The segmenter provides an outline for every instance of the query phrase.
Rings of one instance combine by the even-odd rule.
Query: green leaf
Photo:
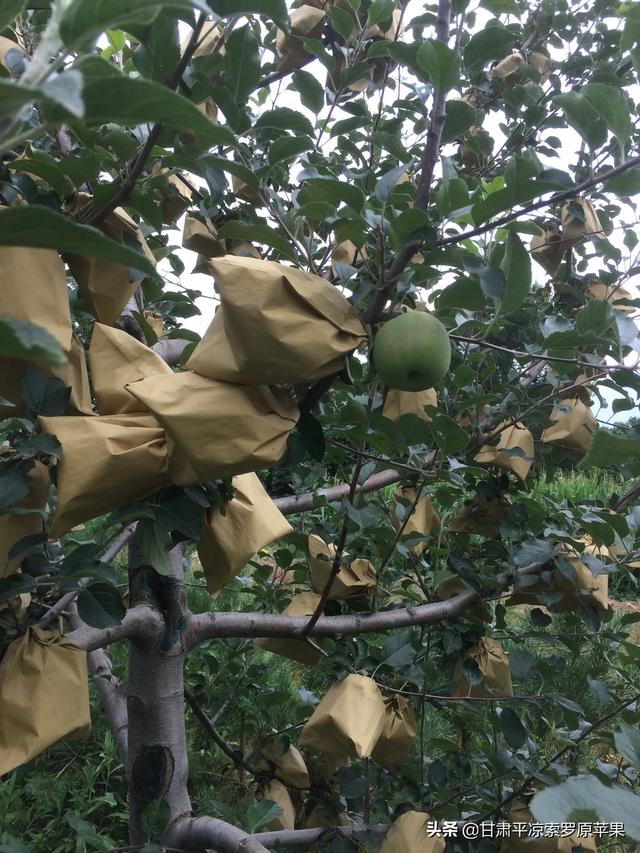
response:
[[[313,178],[306,181],[299,194],[299,204],[322,201],[333,203],[337,206],[343,202],[357,212],[361,211],[364,204],[364,194],[360,188],[348,183],[328,178]]]
[[[66,46],[71,46],[83,41],[94,38],[109,29],[121,28],[126,30],[129,24],[151,24],[164,7],[169,6],[173,10],[192,12],[195,7],[205,12],[209,11],[204,0],[138,0],[134,3],[129,0],[93,0],[89,3],[84,0],[71,0],[64,12],[60,25],[60,34]]]
[[[640,732],[637,728],[621,723],[620,729],[614,733],[614,739],[617,751],[635,768],[640,770]]]
[[[349,39],[353,31],[355,24],[354,18],[345,10],[337,6],[327,7],[325,11],[331,22],[333,29],[341,36],[345,39]]]
[[[218,231],[219,239],[226,238],[251,241],[265,244],[274,249],[282,255],[292,260],[296,260],[296,255],[288,241],[282,236],[280,232],[265,225],[257,223],[246,223],[230,220],[223,224]]]
[[[224,81],[234,100],[238,104],[245,103],[249,95],[256,87],[260,78],[260,47],[257,36],[251,26],[247,24],[243,27],[233,31],[226,41],[224,59]]]
[[[427,73],[435,91],[440,93],[445,92],[452,88],[457,84],[459,77],[459,59],[456,51],[452,49],[442,42],[435,39],[428,39],[418,48],[417,59],[420,67]]]
[[[45,329],[38,325],[0,315],[0,357],[31,359],[56,366],[61,366],[67,363],[66,355],[56,339]]]
[[[299,92],[302,104],[313,113],[318,114],[322,109],[324,105],[324,88],[316,78],[310,72],[303,70],[295,70],[292,76],[292,83],[289,88]]]
[[[117,588],[111,584],[100,582],[93,582],[90,587],[81,591],[77,600],[79,614],[83,621],[94,628],[108,628],[120,624],[125,615],[126,610],[123,604],[121,595]]]
[[[150,837],[156,836],[161,833],[167,826],[171,819],[171,809],[167,802],[163,799],[155,799],[145,806],[141,816],[141,826],[144,832]]]
[[[389,196],[396,186],[401,176],[406,173],[412,162],[408,162],[395,167],[381,177],[377,182],[374,191],[374,195],[384,206]]]
[[[0,31],[4,30],[7,26],[13,22],[17,16],[24,8],[26,4],[26,0],[3,0],[0,3]]]
[[[159,122],[168,127],[182,131],[190,130],[201,143],[207,147],[216,144],[224,144],[229,142],[229,129],[216,126],[190,101],[159,83],[141,78],[132,78],[113,72],[113,66],[97,57],[91,57],[90,61],[78,63],[85,72],[84,100],[85,104],[85,120],[90,123],[116,123],[135,126],[147,122]],[[102,74],[99,63],[107,68]]]
[[[6,508],[10,507],[28,495],[30,490],[30,481],[27,473],[33,468],[32,460],[14,459],[0,459],[0,508]]]
[[[394,4],[393,0],[373,0],[369,8],[367,16],[366,27],[370,28],[382,22],[387,22],[392,19]]]
[[[283,814],[282,807],[269,800],[263,800],[254,803],[247,809],[244,821],[248,832],[254,833],[271,823]]]
[[[143,76],[161,83],[166,83],[173,75],[180,59],[180,47],[178,25],[176,18],[170,15],[159,15],[150,26],[141,33],[140,44],[134,49],[133,60],[136,68]],[[122,43],[121,51],[126,41],[126,34],[122,32],[122,39],[117,43]]]
[[[572,820],[572,815],[579,815],[578,820],[583,819],[586,812],[596,814],[600,821],[623,823],[626,837],[640,841],[640,797],[632,793],[629,789],[613,785],[609,787],[593,776],[581,776],[570,779],[559,785],[551,787],[537,794],[530,803],[530,808],[536,820],[543,822],[564,822]]]
[[[208,0],[211,10],[220,17],[230,17],[238,15],[255,14],[269,18],[286,30],[290,29],[286,3],[282,0]]]
[[[585,96],[609,128],[623,145],[630,139],[632,131],[632,124],[630,116],[630,106],[620,89],[600,83],[590,83],[581,90],[581,94]]]
[[[0,580],[0,604],[4,603],[16,596],[25,593],[30,592],[36,587],[36,582],[34,578],[22,573],[19,573]]]
[[[22,398],[25,405],[25,414],[35,421],[39,415],[54,417],[64,415],[69,401],[71,390],[59,377],[48,377],[38,368],[27,368],[24,373],[20,382]]]
[[[499,59],[507,55],[516,41],[516,34],[507,28],[500,26],[487,26],[472,36],[463,53],[464,64],[470,72],[478,72],[490,61]]]
[[[160,280],[160,276],[153,265],[145,256],[110,239],[97,229],[76,223],[59,213],[41,205],[31,205],[0,210],[0,245],[55,249],[60,252],[68,252],[94,256],[118,263]],[[59,364],[65,361],[53,361]]]
[[[56,99],[50,101],[47,94],[43,89],[23,84],[17,81],[0,78],[0,116],[7,115],[18,111],[28,104],[40,104],[49,102],[52,106],[56,107]]]
[[[607,136],[607,127],[605,122],[590,100],[580,93],[575,92],[555,96],[553,99],[554,103],[562,107],[568,124],[578,132],[591,148],[596,148],[605,143]]]
[[[269,149],[268,156],[269,163],[273,166],[294,158],[306,151],[313,149],[313,141],[307,136],[283,136],[272,143]]]
[[[579,462],[578,467],[587,469],[592,467],[603,468],[635,462],[640,458],[640,438],[628,438],[600,429],[593,433],[590,446],[586,456]]]
[[[605,186],[607,190],[612,192],[621,197],[629,197],[640,193],[640,166],[636,166],[628,169],[622,173],[606,181]]]
[[[500,713],[500,727],[507,743],[514,749],[518,749],[526,742],[527,738],[526,730],[516,713],[510,708],[504,708]]]
[[[505,314],[515,310],[520,307],[528,295],[531,287],[532,272],[530,255],[515,231],[510,231],[507,238],[505,254],[501,265],[506,281],[506,289],[501,306],[500,313]]]
[[[612,306],[607,301],[599,299],[592,299],[579,311],[576,317],[576,329],[582,335],[588,335],[592,333],[597,336],[603,336],[614,325],[614,317]]]
[[[467,445],[469,441],[469,434],[459,426],[453,419],[441,412],[437,412],[428,424],[433,436],[434,440],[443,453],[448,454],[452,454],[463,450]]]
[[[471,127],[473,126],[476,120],[476,111],[471,105],[464,101],[451,99],[446,102],[446,115],[445,122],[442,133],[442,144],[446,144],[461,136]]]
[[[169,532],[161,527],[156,522],[146,518],[142,518],[136,527],[135,538],[145,560],[151,566],[161,575],[168,575],[170,570],[169,551],[172,545],[172,541]]]
[[[281,107],[263,112],[259,117],[254,126],[255,129],[270,128],[281,130],[285,129],[297,133],[313,136],[313,128],[309,120],[302,114],[298,111],[287,107]]]

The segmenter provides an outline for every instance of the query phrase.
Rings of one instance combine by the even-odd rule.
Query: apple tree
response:
[[[86,820],[72,825],[94,849],[257,851],[273,849],[416,851],[530,849],[507,828],[536,820],[589,826],[537,842],[540,850],[629,849],[640,840],[640,658],[637,610],[620,608],[617,598],[637,599],[640,510],[638,271],[640,7],[618,0],[478,0],[295,0],[6,0],[0,3],[0,654],[0,774],[29,774],[28,762],[65,736],[90,736],[88,672],[127,774],[128,828],[116,819],[98,836]],[[559,491],[561,482],[607,484],[593,493]],[[25,838],[1,837],[0,849],[31,849]]]

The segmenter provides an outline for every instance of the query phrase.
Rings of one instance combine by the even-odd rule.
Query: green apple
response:
[[[440,321],[427,311],[411,310],[392,319],[384,324],[375,337],[373,352],[373,364],[380,379],[388,386],[403,391],[421,391],[432,387],[441,381],[449,369],[451,358],[451,345],[447,331]]]

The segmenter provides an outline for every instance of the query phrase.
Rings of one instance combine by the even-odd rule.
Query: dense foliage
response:
[[[371,633],[348,632],[325,639],[316,669],[279,657],[236,635],[202,642],[187,655],[185,677],[192,705],[216,720],[212,736],[196,715],[187,715],[192,793],[197,809],[259,833],[281,814],[266,801],[255,802],[259,739],[276,732],[293,745],[316,704],[337,679],[354,672],[376,680],[384,697],[405,696],[417,717],[417,737],[408,758],[389,770],[372,758],[354,759],[327,780],[319,770],[309,794],[294,793],[298,827],[385,824],[412,807],[439,821],[505,818],[513,802],[577,777],[534,806],[536,819],[565,820],[573,810],[626,824],[628,850],[640,837],[640,655],[637,602],[640,552],[640,430],[636,418],[610,426],[611,415],[636,412],[640,393],[637,204],[640,181],[639,115],[640,7],[615,0],[544,0],[532,8],[522,0],[441,1],[439,6],[401,0],[311,0],[288,10],[283,0],[143,0],[55,0],[37,3],[0,3],[0,398],[1,411],[0,522],[24,514],[34,462],[47,466],[51,479],[50,505],[16,553],[23,571],[0,579],[0,637],[4,647],[45,617],[49,607],[82,584],[78,604],[81,620],[99,629],[119,624],[124,616],[125,562],[99,560],[123,526],[138,521],[134,547],[161,580],[170,574],[168,551],[183,544],[191,611],[280,613],[309,582],[309,534],[337,546],[337,559],[371,561],[377,581],[366,595],[323,601],[325,616],[386,612],[423,605],[470,588],[482,597],[452,617]],[[254,556],[217,598],[208,595],[193,541],[202,537],[203,507],[223,508],[234,494],[230,477],[162,489],[144,500],[111,498],[110,511],[54,540],[49,535],[61,445],[39,420],[81,412],[63,369],[68,357],[43,318],[17,319],[12,304],[20,287],[1,266],[5,247],[56,249],[68,265],[67,287],[75,338],[87,350],[96,317],[150,345],[174,340],[183,369],[215,306],[211,257],[252,255],[313,273],[334,284],[356,309],[369,338],[332,373],[288,388],[301,413],[280,463],[259,476],[273,499],[315,493],[306,513],[289,513],[294,531]],[[7,778],[0,794],[0,851],[102,849],[126,845],[126,784],[110,733],[99,723],[95,759],[79,770],[84,747],[61,746]],[[427,308],[445,325],[452,343],[452,365],[433,396],[384,412],[386,392],[370,361],[377,329],[404,311]],[[508,655],[513,691],[464,698],[455,685],[482,682],[477,665],[462,658],[484,637],[498,641]],[[134,297],[106,321],[83,289],[79,255],[96,257]],[[375,849],[376,837],[365,828],[348,837],[330,829],[317,849]],[[178,246],[185,212],[209,232],[193,253]],[[159,808],[147,821],[149,840],[161,842],[167,815]],[[62,790],[56,816],[38,811],[43,793]],[[632,603],[621,608],[590,592],[606,576],[610,596]],[[113,233],[113,210],[124,207],[134,230]],[[113,648],[116,676],[127,679],[124,641]],[[491,850],[490,841],[456,839],[450,849]],[[426,496],[438,521],[411,523]],[[34,300],[49,282],[25,269]],[[376,490],[359,489],[369,478],[395,470]],[[576,593],[577,571],[590,573],[592,584]],[[335,501],[318,491],[347,484]],[[29,817],[18,819],[17,791]]]

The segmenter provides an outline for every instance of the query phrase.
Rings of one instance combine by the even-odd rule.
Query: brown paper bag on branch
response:
[[[501,422],[489,436],[490,437],[500,430],[497,444],[485,444],[476,455],[474,461],[482,465],[492,464],[504,470],[513,472],[523,483],[531,467],[534,455],[534,442],[532,434],[523,424],[518,423],[502,428],[506,422]],[[526,456],[505,454],[505,450],[519,450]]]
[[[430,537],[438,532],[440,528],[440,517],[427,494],[422,493],[403,529],[402,536],[407,536],[411,534],[419,534],[425,537]],[[411,512],[411,507],[416,499],[417,491],[413,488],[399,488],[394,495],[394,505],[392,513],[392,522],[397,532],[401,529],[406,513]],[[411,553],[418,558],[428,547],[428,542],[423,542],[411,547]],[[402,506],[402,521],[398,516],[396,511],[401,499],[406,506]]]
[[[259,638],[254,641],[254,645],[271,652],[307,665],[315,666],[322,657],[322,652],[307,640],[301,640],[285,638]],[[312,616],[320,601],[320,596],[312,592],[306,592],[295,596],[283,612],[282,616]]]
[[[375,761],[382,766],[389,769],[394,768],[406,760],[410,753],[416,738],[416,720],[415,715],[407,699],[400,695],[395,695],[385,700],[385,722],[380,737],[373,750],[372,756]]]
[[[563,400],[557,403],[550,416],[551,425],[545,429],[542,435],[542,442],[549,444],[558,444],[582,455],[587,452],[590,446],[593,433],[598,427],[598,423],[587,406],[578,397],[571,400]]]
[[[22,509],[35,510],[29,513],[0,513],[0,578],[8,577],[18,571],[26,552],[17,555],[9,559],[9,553],[15,544],[27,536],[35,535],[43,530],[43,516],[41,512],[45,508],[48,497],[50,480],[47,467],[40,462],[36,461],[34,466],[27,472],[30,483],[30,490],[27,496],[18,502],[16,506]]]
[[[298,410],[289,393],[283,390],[257,386],[243,386],[211,380],[190,371],[146,378],[126,386],[129,392],[155,415],[175,444],[179,454],[188,460],[200,480],[207,480],[250,472],[273,466],[284,454],[289,433],[297,421]],[[176,485],[183,485],[172,460],[170,474]]]
[[[588,851],[596,851],[596,845],[593,837],[578,837],[577,833],[567,837],[530,837],[514,833],[504,839],[500,847],[500,853],[572,853],[574,848],[579,846]],[[509,810],[508,819],[511,824],[529,824],[534,822],[534,818],[525,803],[520,800],[514,800]]]
[[[276,46],[279,56],[276,65],[276,71],[290,71],[303,66],[311,57],[304,49],[303,38],[318,38],[322,32],[326,16],[324,11],[309,5],[302,5],[290,13],[291,34],[287,35],[284,31],[278,29],[276,37]]]
[[[279,738],[272,738],[263,743],[260,749],[260,758],[256,766],[274,775],[282,783],[290,787],[298,789],[307,789],[310,785],[309,773],[301,753],[295,746],[289,745],[286,750]]]
[[[436,588],[436,596],[439,600],[444,601],[471,590],[460,576],[455,576],[441,581]],[[479,621],[487,622],[491,622],[492,618],[492,612],[490,606],[486,603],[479,600],[463,611],[462,616],[467,615]]]
[[[491,75],[495,78],[501,79],[506,87],[514,86],[519,80],[519,70],[525,63],[525,59],[522,53],[516,51],[499,61],[492,70]]]
[[[0,664],[0,707],[2,711],[0,730],[0,776],[25,763],[61,739],[73,735],[86,735],[90,729],[90,717],[86,653],[58,635],[31,627],[24,635],[10,644]]]
[[[461,532],[483,536],[489,538],[496,538],[499,534],[499,524],[506,516],[511,506],[511,502],[507,495],[497,496],[487,499],[481,496],[477,495],[465,502],[449,526],[449,531],[459,533]]]
[[[145,407],[125,389],[125,385],[152,376],[163,376],[172,375],[173,371],[152,349],[122,330],[95,322],[89,352],[89,361],[91,369],[91,377],[98,411],[102,416],[144,411]]]
[[[366,261],[368,256],[365,248],[356,246],[352,241],[348,239],[337,244],[333,250],[331,255],[332,265],[332,274],[334,278],[338,278],[338,271],[336,265],[338,263],[349,265],[356,268]]]
[[[606,300],[616,309],[628,315],[632,315],[638,310],[633,305],[625,303],[625,300],[630,300],[633,298],[630,292],[622,287],[614,285],[607,285],[598,280],[593,280],[589,282],[585,291],[585,295],[588,300],[595,299]]]
[[[87,301],[90,310],[99,321],[108,325],[113,325],[135,292],[143,277],[134,270],[112,261],[89,255],[68,254],[65,258],[81,292]],[[103,222],[99,229],[108,237],[118,243],[130,245],[136,243],[142,255],[155,264],[155,259],[147,245],[142,233],[130,216],[121,208],[117,208]]]
[[[263,548],[291,532],[293,528],[272,501],[254,472],[235,476],[231,482],[236,494],[225,507],[224,513],[214,508],[207,511],[203,536],[198,544],[198,553],[207,582],[207,589],[212,594],[218,593],[226,583],[240,571],[252,556]]]
[[[545,229],[543,234],[533,236],[530,245],[531,255],[545,270],[549,274],[553,276],[558,272],[568,247],[562,238],[562,233],[559,227],[549,227]]]
[[[345,560],[332,584],[329,594],[329,600],[343,600],[361,597],[373,594],[377,585],[377,577],[375,569],[367,559],[353,559],[350,564]],[[310,578],[312,586],[317,592],[322,593],[329,579],[336,551],[335,546],[326,544],[319,536],[312,534],[308,538]]]
[[[360,675],[350,674],[343,681],[335,682],[316,708],[302,731],[298,745],[315,751],[361,758],[370,756],[384,728],[386,717],[385,705],[378,686],[373,679]]]
[[[259,801],[267,800],[274,803],[282,809],[282,814],[265,826],[265,831],[293,830],[295,823],[295,808],[290,795],[285,785],[275,778],[264,785],[260,786],[255,797]]]
[[[335,287],[317,276],[273,262],[241,257],[226,256],[210,262],[221,299],[221,307],[202,340],[195,349],[188,363],[189,368],[212,379],[256,385],[311,382],[341,370],[346,356],[366,340],[365,330],[352,306]]]
[[[452,695],[459,697],[490,698],[501,698],[513,696],[511,677],[508,657],[498,642],[485,636],[465,654],[458,662],[455,668],[453,677],[456,687]],[[482,680],[474,685],[468,682],[464,674],[463,661],[470,658],[474,659],[482,675]]]
[[[566,546],[558,549],[558,554],[569,562],[575,572],[575,582],[556,567],[550,581],[541,580],[529,586],[519,586],[507,600],[506,605],[527,604],[540,606],[537,597],[541,592],[556,592],[564,595],[552,605],[555,612],[572,612],[578,609],[580,601],[604,612],[608,606],[608,574],[594,575],[590,568],[582,561],[579,554]],[[601,550],[591,543],[584,550],[585,554],[601,558]]]
[[[604,232],[594,207],[588,199],[573,199],[562,204],[561,209],[562,233],[565,244],[574,245],[586,237],[598,235],[602,236]]]
[[[429,837],[427,830],[427,825],[432,819],[428,813],[409,811],[397,818],[387,832],[377,853],[419,853],[443,853],[446,845],[444,839],[439,836]]]
[[[437,406],[437,393],[433,388],[418,392],[410,392],[389,388],[386,395],[383,410],[383,415],[391,420],[398,420],[403,414],[414,414],[429,423],[431,418],[425,411],[424,406]]]
[[[0,315],[42,326],[52,335],[66,353],[70,350],[72,340],[72,330],[66,276],[64,265],[57,252],[47,249],[0,246]]]
[[[184,224],[182,240],[182,246],[187,249],[197,252],[204,257],[209,258],[226,254],[225,242],[217,238],[217,229],[210,219],[207,219],[203,222],[191,215],[187,215]]]
[[[125,503],[141,500],[168,485],[168,452],[164,431],[153,416],[142,414],[86,417],[43,417],[39,419],[43,429],[57,437],[62,446],[63,455],[57,469],[58,503],[51,528],[51,537],[56,538],[78,524],[111,511]]]
[[[192,197],[192,190],[179,175],[170,173],[168,169],[162,167],[159,163],[155,163],[150,173],[155,176],[163,176],[167,185],[156,188],[154,197],[158,200],[163,222],[168,223],[175,223],[190,205]]]

